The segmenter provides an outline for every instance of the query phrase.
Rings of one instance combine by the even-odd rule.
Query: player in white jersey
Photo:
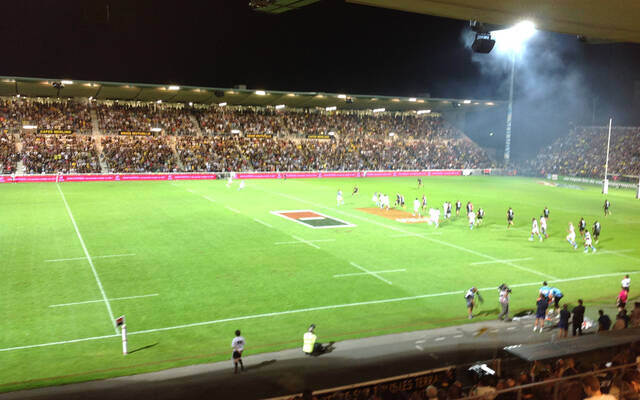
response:
[[[439,223],[440,211],[441,210],[432,208],[430,209],[429,210],[429,216],[430,216],[429,220],[429,224],[435,224],[436,228],[440,227],[439,226]]]
[[[239,191],[243,189],[244,189],[245,185],[245,184],[244,180],[241,180],[239,185],[238,190]]]
[[[534,218],[532,218],[532,224],[531,235],[529,239],[529,241],[533,241],[534,235],[536,235],[538,236],[540,241],[542,241],[543,240],[541,235],[540,234],[537,220],[534,216]]]
[[[475,221],[475,215],[473,211],[469,211],[467,215],[468,215],[468,219],[470,227],[470,229],[473,229]]]
[[[425,194],[423,194],[422,199],[422,211],[426,213],[427,209],[427,198]]]
[[[230,175],[229,175],[226,185],[228,188],[231,187],[233,180],[232,176]]]
[[[420,209],[421,203],[420,205],[420,200],[416,197],[413,203],[413,216],[417,216],[419,217],[421,216]]]
[[[390,207],[390,200],[388,195],[386,194],[384,194],[382,200],[382,208],[386,209],[388,211]]]
[[[240,366],[242,371],[244,371],[244,368],[242,360],[242,353],[244,349],[245,339],[241,335],[240,330],[236,330],[234,335],[236,335],[232,341],[231,346],[233,350],[232,356],[234,363],[234,373],[238,373],[238,363]]]
[[[546,237],[544,238],[548,238],[549,236],[547,232],[547,218],[543,217],[545,216],[540,216],[540,233]]]
[[[372,195],[371,201],[378,207],[380,206],[377,192],[374,192],[373,197]]]
[[[447,219],[450,219],[452,214],[452,204],[451,202],[447,202],[447,209],[445,213]]]
[[[447,219],[447,212],[448,206],[448,202],[445,201],[443,204],[443,218],[446,219]]]
[[[344,205],[343,197],[342,195],[342,191],[339,189],[337,193],[337,198],[336,196],[337,202],[337,206]]]
[[[569,221],[568,228],[568,233],[570,233],[566,236],[566,240],[574,247],[575,250],[578,247],[575,241],[576,236],[575,231],[575,229],[572,223],[570,222]]]
[[[585,230],[584,241],[584,253],[588,253],[588,249],[591,248],[594,253],[596,252],[596,248],[592,246],[592,240],[590,232],[587,230],[586,232]]]

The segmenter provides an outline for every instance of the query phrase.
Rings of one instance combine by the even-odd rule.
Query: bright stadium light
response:
[[[326,111],[336,111],[337,109],[337,107],[335,106],[328,106],[330,107],[326,107],[325,110]]]
[[[161,104],[162,102],[162,100],[157,100],[156,102],[157,104]]]
[[[285,107],[285,105],[283,104],[278,104],[280,105],[276,105],[275,108],[277,110],[284,109]]]
[[[422,114],[426,114],[431,113],[431,110],[429,109],[425,110],[418,110],[417,113],[418,115]]]
[[[337,97],[340,99],[345,99],[348,97],[344,94],[339,94]]]
[[[189,106],[193,106],[193,102],[189,102],[189,104],[188,102]]]
[[[223,107],[227,106],[227,102],[222,102],[218,104],[219,107]]]
[[[267,93],[263,90],[257,90],[256,89],[255,94],[261,96],[265,96],[266,94]]]
[[[417,100],[417,98],[413,97],[412,97],[407,100],[410,102],[416,102]]]
[[[513,51],[518,52],[523,48],[524,43],[534,35],[536,31],[535,26],[532,21],[521,21],[512,27],[507,29],[499,30],[490,32],[492,36],[496,41],[496,45],[495,49],[500,52],[508,52]]]
[[[174,91],[180,90],[180,86],[174,85],[170,85],[167,90]]]
[[[37,125],[23,125],[23,129],[28,130],[30,130],[37,129]]]
[[[385,110],[385,108],[377,108],[372,110],[373,113],[377,113],[384,112]]]
[[[154,132],[161,132],[162,130],[162,129],[158,127],[155,127],[151,128],[151,131]]]
[[[74,83],[72,80],[61,80],[61,83],[64,85],[70,85]]]
[[[465,104],[470,104],[471,102],[472,101],[467,99],[462,102]]]

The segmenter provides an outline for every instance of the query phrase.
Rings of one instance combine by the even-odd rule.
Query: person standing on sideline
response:
[[[479,292],[476,287],[471,287],[466,293],[464,297],[465,297],[466,303],[468,310],[468,318],[471,319],[473,318],[473,310],[475,303],[475,296],[478,296],[478,298],[482,303],[482,298]]]
[[[234,373],[238,374],[238,364],[240,365],[242,372],[244,369],[242,358],[242,353],[244,349],[245,340],[241,334],[241,330],[235,330],[235,336],[232,341],[231,346],[233,349],[232,355],[234,363]]]
[[[625,309],[628,298],[628,292],[624,290],[624,287],[619,293],[616,299],[616,304],[617,306],[619,311],[621,311]]]
[[[501,306],[501,312],[497,318],[501,320],[510,321],[509,314],[509,302],[510,294],[511,290],[504,283],[499,286],[499,302]]]
[[[627,293],[629,292],[630,284],[630,278],[628,274],[622,279],[621,284],[622,289],[626,291]]]
[[[611,321],[609,316],[605,314],[603,310],[602,309],[598,311],[599,315],[598,322],[598,332],[608,331],[610,329],[611,325]]]
[[[579,298],[578,303],[579,305],[573,308],[572,312],[573,316],[572,321],[572,335],[575,336],[577,331],[579,336],[582,336],[582,326],[584,319],[585,308],[583,305],[583,300]]]
[[[536,320],[534,324],[533,330],[534,334],[539,326],[539,333],[542,333],[544,326],[546,316],[546,312],[549,304],[547,297],[543,296],[544,295],[539,295],[536,304]]]
[[[568,308],[567,304],[564,304],[559,314],[560,318],[559,319],[558,327],[560,330],[559,338],[567,338],[568,336],[568,324],[571,314],[568,310]]]

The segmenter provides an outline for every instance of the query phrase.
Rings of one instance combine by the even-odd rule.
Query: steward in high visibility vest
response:
[[[317,337],[314,332],[315,326],[316,325],[312,324],[304,335],[303,338],[303,352],[307,354],[307,355],[311,355],[314,351],[317,338]]]

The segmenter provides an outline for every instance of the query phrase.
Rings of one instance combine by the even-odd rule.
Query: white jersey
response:
[[[242,180],[239,185],[239,189],[243,189],[245,186],[245,182]]]
[[[420,201],[417,199],[415,199],[413,203],[413,207],[416,212],[420,209]]]
[[[231,347],[232,347],[234,351],[242,352],[244,350],[245,340],[242,336],[237,336],[232,340]]]
[[[591,245],[591,236],[589,231],[586,231],[584,237],[586,247]]]
[[[623,280],[622,278],[621,284],[622,288],[629,288],[630,286],[630,278],[624,278]]]
[[[541,217],[540,220],[540,228],[544,231],[546,231],[547,227],[546,219],[543,217]]]
[[[538,230],[538,224],[537,220],[534,219],[532,222],[532,232],[536,232],[537,234]]]
[[[473,224],[475,221],[475,215],[472,211],[468,213],[468,219],[470,224]]]
[[[378,202],[378,198],[376,193],[374,193],[374,196],[373,194],[371,201],[372,199],[372,202],[376,203]]]
[[[573,225],[571,224],[569,224],[569,232],[570,236],[571,234],[575,235],[575,229]]]

